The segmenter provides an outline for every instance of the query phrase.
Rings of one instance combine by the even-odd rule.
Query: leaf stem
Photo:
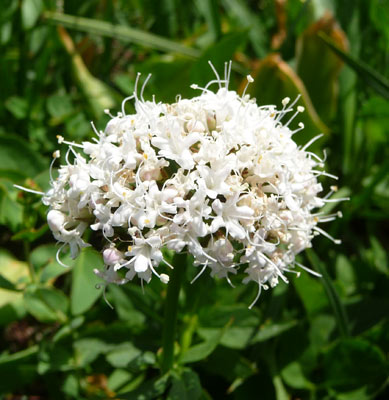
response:
[[[180,290],[181,288],[182,278],[184,274],[186,262],[186,254],[179,253],[174,256],[173,263],[174,269],[172,273],[168,284],[167,295],[165,306],[165,311],[162,342],[163,350],[161,364],[161,369],[163,374],[167,373],[172,368],[174,361],[174,346],[176,334],[176,330],[178,309],[178,302]]]

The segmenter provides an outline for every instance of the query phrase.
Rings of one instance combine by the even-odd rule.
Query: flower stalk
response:
[[[186,254],[182,253],[176,253],[173,260],[174,269],[171,274],[167,290],[167,294],[165,306],[164,324],[163,329],[162,344],[163,348],[161,364],[161,369],[163,374],[167,373],[168,371],[172,369],[174,362],[174,347],[176,335],[176,331],[178,310],[178,303],[180,291],[182,283],[182,279],[185,273],[186,259]]]

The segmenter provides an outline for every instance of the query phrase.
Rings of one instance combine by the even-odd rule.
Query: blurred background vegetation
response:
[[[343,400],[388,399],[389,305],[388,225],[389,205],[389,154],[388,150],[389,110],[389,0],[159,0],[83,0],[5,0],[1,1],[0,30],[0,397],[6,399],[83,399],[92,398],[155,399],[339,399]],[[107,120],[103,110],[119,111],[121,99],[131,94],[137,72],[153,74],[145,92],[147,98],[173,102],[177,93],[187,96],[197,95],[188,86],[194,82],[201,84],[213,78],[208,59],[222,72],[224,61],[234,61],[230,88],[240,90],[248,72],[256,78],[249,91],[259,104],[280,104],[282,98],[302,94],[299,104],[307,108],[301,119],[307,128],[296,139],[302,144],[322,131],[326,135],[315,147],[328,149],[327,169],[340,177],[338,197],[350,196],[352,200],[334,208],[343,212],[343,218],[326,225],[330,234],[343,240],[338,247],[322,236],[315,239],[313,248],[300,258],[302,262],[323,274],[323,280],[304,274],[263,294],[253,310],[246,309],[258,290],[254,285],[231,287],[224,281],[216,281],[205,274],[181,293],[177,346],[177,366],[171,375],[161,377],[158,365],[161,344],[162,310],[167,287],[154,280],[143,292],[136,282],[121,287],[109,286],[106,294],[114,309],[108,308],[95,284],[99,282],[91,270],[102,265],[98,254],[87,248],[75,262],[64,259],[71,267],[66,270],[55,262],[56,247],[45,222],[46,210],[37,196],[14,189],[14,182],[36,190],[48,190],[48,167],[60,133],[71,141],[87,140],[92,137],[91,120],[102,130]],[[188,269],[188,282],[196,271]]]

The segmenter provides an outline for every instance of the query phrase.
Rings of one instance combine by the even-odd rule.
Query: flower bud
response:
[[[48,224],[52,232],[57,232],[61,231],[64,227],[65,219],[65,215],[61,212],[57,210],[50,210],[47,216],[47,218]]]
[[[107,265],[113,265],[117,263],[123,258],[123,255],[120,251],[113,247],[109,247],[111,248],[108,248],[103,251],[103,255],[104,263]]]

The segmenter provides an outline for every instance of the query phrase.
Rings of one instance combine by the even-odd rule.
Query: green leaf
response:
[[[12,183],[7,180],[0,178],[0,224],[7,225],[14,232],[19,229],[23,222],[23,208],[16,200],[16,191],[13,187]]]
[[[365,81],[365,83],[386,99],[389,99],[389,81],[383,76],[378,73],[373,69],[362,61],[356,59],[339,48],[326,34],[320,33],[319,36],[345,63],[357,73],[359,77]]]
[[[294,320],[286,322],[280,323],[276,323],[264,324],[253,337],[250,341],[251,344],[266,341],[277,336],[290,329],[296,326],[298,322]]]
[[[309,338],[312,350],[317,354],[323,347],[327,346],[331,336],[333,334],[336,327],[336,322],[333,316],[326,314],[322,313],[312,318],[310,322]]]
[[[22,119],[26,118],[28,111],[28,104],[26,99],[19,97],[15,96],[11,96],[13,97],[8,98],[5,103],[5,106],[12,114],[16,119]]]
[[[20,291],[13,283],[6,278],[1,275],[0,276],[0,288],[3,289],[13,291]]]
[[[249,35],[251,43],[258,58],[264,57],[267,53],[268,45],[269,41],[268,40],[267,33],[261,21],[256,14],[252,12],[252,11],[248,5],[245,1],[235,0],[223,0],[222,3],[232,18],[237,20],[239,25],[240,26],[249,30]]]
[[[43,8],[43,4],[42,0],[22,0],[21,11],[22,21],[22,25],[24,29],[29,29],[33,27],[37,21]]]
[[[323,364],[325,376],[324,384],[328,387],[336,389],[340,391],[347,391],[359,388],[362,386],[370,384],[377,385],[382,384],[389,374],[388,364],[385,359],[384,355],[379,348],[364,340],[355,338],[347,338],[339,341],[328,349],[324,354]]]
[[[24,303],[27,310],[32,315],[38,320],[42,322],[54,322],[58,321],[63,322],[67,319],[66,315],[68,307],[68,299],[62,292],[54,288],[38,287],[31,286],[24,292]]]
[[[111,295],[112,299],[112,303],[116,312],[121,320],[127,321],[136,328],[141,329],[144,325],[146,318],[144,314],[135,308],[132,301],[130,297],[121,287],[114,285],[110,285],[108,290]]]
[[[142,352],[134,346],[131,342],[124,342],[119,345],[112,350],[108,352],[106,357],[108,362],[115,368],[126,368],[131,361],[135,360]]]
[[[182,363],[190,363],[200,361],[204,359],[212,353],[216,348],[220,342],[224,332],[224,329],[211,329],[213,330],[208,330],[207,334],[207,338],[204,342],[195,345],[191,347],[181,356],[180,361]]]
[[[319,117],[315,109],[304,85],[300,78],[296,74],[288,64],[284,62],[278,54],[271,54],[261,61],[252,74],[254,82],[249,85],[247,91],[251,96],[256,98],[259,105],[275,105],[279,108],[283,98],[288,97],[293,100],[299,95],[301,95],[298,105],[304,106],[305,112],[298,115],[291,124],[290,129],[296,129],[298,122],[303,122],[305,127],[302,131],[298,133],[294,139],[300,144],[304,144],[313,137],[321,133],[328,133],[329,130]],[[239,88],[241,93],[248,82],[245,78]],[[286,123],[291,116],[286,115],[281,122]]]
[[[20,291],[9,290],[5,288],[0,287],[0,325],[5,325],[14,321],[22,318],[25,316],[26,312],[23,301],[23,293]],[[29,279],[28,268],[27,263],[16,260],[16,259],[3,249],[0,249],[0,270],[1,276],[15,287],[19,289],[21,287],[20,283],[25,282]]]
[[[369,9],[370,17],[376,28],[383,34],[382,39],[387,42],[389,39],[389,27],[387,22],[389,21],[389,0],[369,0]]]
[[[344,290],[346,295],[350,295],[355,292],[356,288],[356,278],[353,267],[348,258],[344,254],[339,254],[336,259],[336,265],[335,263],[337,281]]]
[[[30,256],[30,260],[33,265],[35,270],[40,272],[40,282],[45,283],[51,280],[56,278],[61,275],[70,272],[72,269],[72,264],[75,262],[71,259],[69,254],[61,255],[61,260],[64,264],[70,266],[67,268],[61,265],[56,261],[56,254],[59,248],[52,244],[47,244],[36,247],[31,253]]]
[[[182,372],[178,373],[174,373],[172,376],[172,386],[167,397],[168,400],[199,400],[202,394],[202,389],[199,377],[194,371],[186,367]]]
[[[293,283],[306,311],[309,315],[313,315],[319,312],[325,308],[329,306],[328,300],[323,286],[320,278],[314,277],[304,272],[297,278],[293,279]]]
[[[25,177],[33,177],[43,170],[45,165],[45,162],[40,155],[32,151],[31,148],[26,141],[14,135],[10,135],[0,134],[0,177],[3,171],[14,171]]]
[[[389,270],[388,255],[384,248],[376,237],[372,236],[370,238],[371,248],[369,253],[372,265],[374,265],[377,270],[381,273],[387,276],[389,275]]]
[[[33,346],[15,353],[9,354],[1,354],[0,357],[0,366],[2,369],[5,368],[10,368],[15,366],[16,364],[21,363],[26,363],[32,360],[35,360],[35,358],[38,352],[38,345],[33,345]]]
[[[41,344],[38,355],[38,362],[37,369],[38,373],[42,375],[48,372],[63,371],[67,371],[74,370],[74,361],[72,352],[70,347],[63,343],[56,342],[42,341]]]
[[[110,390],[117,392],[121,390],[122,390],[123,386],[127,384],[128,382],[133,381],[133,374],[127,370],[125,369],[115,369],[108,378],[108,382],[107,385]]]
[[[89,102],[93,112],[97,118],[101,117],[102,113],[105,109],[111,109],[119,103],[119,98],[117,93],[103,82],[93,76],[89,71],[82,58],[76,49],[72,39],[63,27],[59,27],[59,35],[62,42],[71,59],[74,75],[80,88],[84,94],[85,98]]]
[[[100,20],[85,18],[54,12],[45,11],[44,18],[49,22],[62,25],[65,27],[90,33],[96,35],[100,35],[114,38],[126,42],[133,42],[141,45],[147,47],[169,52],[176,53],[192,58],[196,58],[200,55],[197,49],[191,48],[164,38],[160,36],[126,26],[116,25]]]
[[[321,19],[307,29],[303,34],[298,37],[296,47],[296,72],[303,82],[308,92],[314,106],[321,118],[328,123],[333,117],[336,111],[338,90],[338,81],[339,73],[343,63],[339,59],[318,36],[318,33],[323,32],[330,37],[339,47],[345,51],[347,50],[347,39],[345,34],[330,14],[325,14]]]
[[[84,338],[74,341],[73,345],[75,356],[75,363],[80,367],[86,367],[94,362],[98,356],[105,353],[109,350],[109,346],[101,340],[96,338]]]
[[[133,400],[151,400],[159,398],[165,391],[167,387],[170,380],[170,375],[166,374],[161,377],[159,377],[146,381],[140,385],[137,389],[128,393],[120,394],[120,399]]]
[[[20,389],[23,386],[28,384],[34,380],[37,376],[36,365],[36,360],[39,346],[35,345],[23,350],[10,354],[0,354],[0,372],[1,376],[0,383],[0,393],[5,393]]]
[[[282,379],[284,380],[286,384],[293,388],[298,389],[313,389],[314,385],[306,378],[303,372],[301,365],[297,362],[292,362],[282,369],[281,374]]]
[[[218,6],[218,0],[197,0],[197,4],[205,19],[209,28],[209,34],[211,37],[212,43],[218,40],[221,34],[221,20],[219,11]]]
[[[348,322],[346,311],[344,307],[333,283],[326,269],[321,262],[318,257],[312,249],[307,249],[306,252],[308,258],[314,270],[318,271],[322,276],[322,282],[326,292],[335,316],[340,334],[345,337],[349,335],[349,331]]]
[[[78,315],[83,313],[90,309],[92,306],[101,295],[101,290],[97,289],[96,287],[102,280],[96,276],[93,271],[95,268],[99,269],[103,267],[103,261],[100,253],[90,248],[84,248],[77,258],[73,268],[71,293],[70,297],[71,303],[71,311],[73,315]]]
[[[58,120],[58,123],[73,112],[73,107],[70,99],[68,95],[64,94],[56,94],[48,98],[47,103],[47,109],[50,115]]]

